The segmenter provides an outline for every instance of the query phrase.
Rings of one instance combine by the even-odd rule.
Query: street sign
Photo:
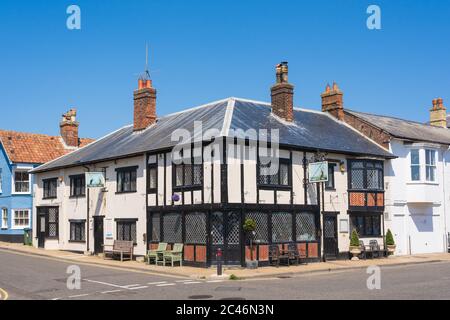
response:
[[[322,162],[311,163],[308,165],[309,177],[309,182],[312,183],[316,183],[327,182],[328,180],[328,163],[329,162],[326,161]]]
[[[86,175],[86,182],[87,188],[104,188],[105,186],[105,180],[104,173],[102,172],[87,172]]]

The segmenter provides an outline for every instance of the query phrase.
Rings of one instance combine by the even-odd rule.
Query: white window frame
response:
[[[428,148],[426,149],[425,150],[425,178],[427,182],[437,182],[437,155],[438,157],[437,151],[433,149]],[[434,164],[430,163],[429,165],[427,162],[427,153],[429,152],[433,154],[434,154]],[[434,169],[434,180],[430,180],[428,174],[428,170],[429,168]],[[431,157],[430,155],[430,159],[431,161]]]
[[[11,229],[21,230],[23,229],[30,228],[31,222],[31,209],[12,209],[11,212]],[[16,226],[15,221],[16,220],[15,218],[16,212],[18,212],[21,211],[28,212],[28,225],[20,226]]]
[[[12,172],[12,179],[11,177],[12,183],[12,194],[15,195],[30,195],[32,192],[31,187],[32,189],[32,177],[30,173],[29,175],[28,171],[32,170],[32,167],[30,167],[18,166],[14,168]],[[29,191],[27,192],[16,192],[15,187],[15,173],[18,172],[27,172],[28,174],[29,176]]]
[[[410,150],[409,163],[410,161],[410,174],[409,172],[410,179],[408,179],[412,182],[421,182],[422,180],[422,168],[421,153],[421,149],[417,148],[414,148]],[[413,167],[418,167],[419,169],[419,179],[417,180],[413,180],[413,176],[412,171]],[[412,161],[412,153],[416,151],[417,151],[419,160],[419,163],[417,164],[413,164]]]
[[[8,209],[6,208],[1,208],[1,229],[4,230],[8,229]]]

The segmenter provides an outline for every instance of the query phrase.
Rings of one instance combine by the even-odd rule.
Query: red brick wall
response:
[[[74,123],[64,122],[60,124],[60,132],[63,139],[66,145],[72,147],[77,147],[79,146],[78,127],[78,123]]]
[[[134,92],[134,130],[141,130],[145,129],[156,122],[156,90],[153,88],[144,88]]]
[[[357,117],[344,111],[344,121],[363,134],[374,141],[381,145],[387,149],[389,148],[390,136],[382,130],[374,126],[369,123],[364,121]]]
[[[271,90],[272,102],[272,112],[279,117],[288,121],[293,121],[293,102],[294,88],[291,84],[287,83],[281,83],[273,86]]]

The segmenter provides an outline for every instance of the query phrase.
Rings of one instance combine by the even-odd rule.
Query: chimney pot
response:
[[[443,99],[441,98],[437,98],[432,101],[433,105],[432,109],[430,111],[430,125],[434,126],[439,127],[447,128],[447,112],[445,107],[443,104]]]
[[[139,131],[145,129],[156,122],[156,90],[152,86],[152,81],[149,79],[138,79],[138,89],[134,93],[134,131]]]
[[[277,116],[287,121],[292,122],[294,117],[293,112],[293,104],[294,86],[288,83],[288,62],[282,62],[276,66],[276,84],[271,88],[272,108],[272,112]]]
[[[340,120],[344,120],[344,112],[343,93],[339,88],[336,82],[334,82],[331,90],[329,83],[324,92],[321,96],[322,100],[322,112],[328,112],[335,117]]]
[[[69,111],[62,115],[62,119],[60,123],[60,133],[66,145],[70,147],[79,147],[79,139],[78,132],[79,124],[76,120],[77,110],[73,108],[69,110]]]

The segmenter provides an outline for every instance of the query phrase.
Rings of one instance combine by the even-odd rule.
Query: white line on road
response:
[[[109,283],[98,281],[91,280],[87,279],[85,279],[83,280],[91,283],[93,283],[100,284],[113,287],[124,289],[124,287],[122,286]]]
[[[208,281],[205,282],[209,283],[220,283],[225,281],[222,280],[212,280]]]
[[[168,281],[164,281],[160,282],[156,282],[146,283],[149,285],[153,285],[166,284],[167,282]]]
[[[122,288],[129,289],[133,288],[131,287],[136,287],[141,285],[139,284],[132,284],[130,285],[122,286]]]
[[[108,294],[122,292],[122,290],[110,290],[112,291],[106,291],[100,293],[102,294]]]
[[[88,296],[91,294],[81,294],[77,295],[70,296],[67,298],[76,298]]]
[[[173,286],[177,285],[174,283],[168,283],[166,284],[160,284],[156,286],[158,287]]]
[[[138,286],[140,287],[127,288],[130,290],[136,290],[145,289],[149,287],[147,286]]]
[[[194,281],[192,280],[177,280],[179,281],[174,281],[178,283],[189,282]]]
[[[186,282],[182,284],[188,285],[193,284],[199,284],[203,282]]]

